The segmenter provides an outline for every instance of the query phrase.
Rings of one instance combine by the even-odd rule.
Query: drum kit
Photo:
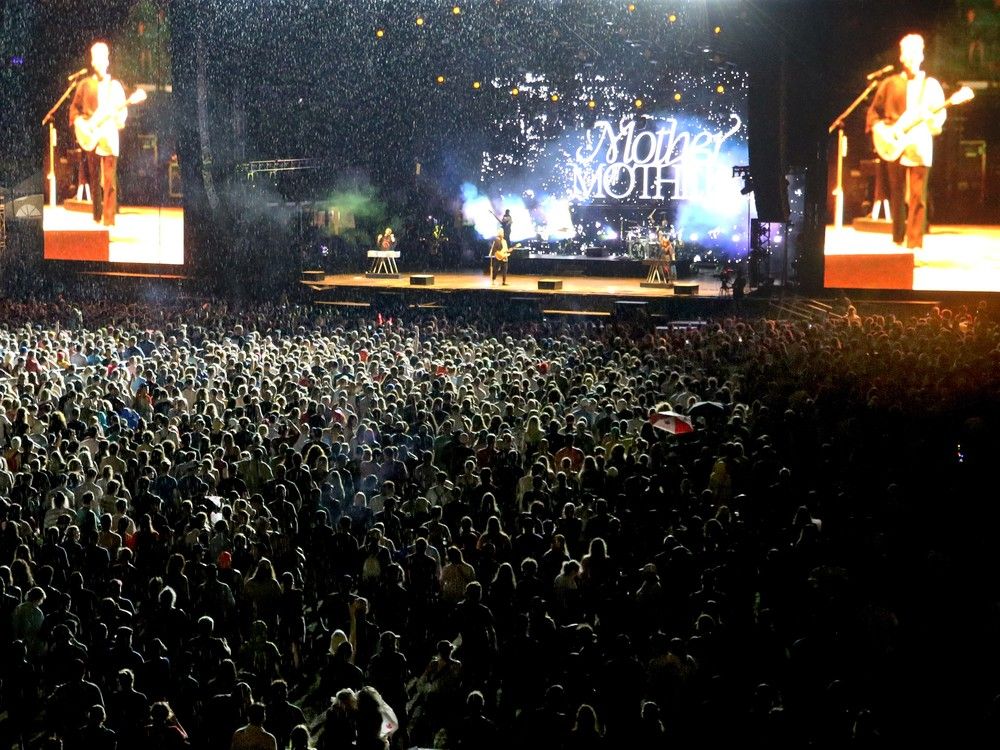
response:
[[[647,222],[637,222],[625,231],[624,236],[626,243],[626,254],[629,259],[638,260],[646,260],[666,258],[673,260],[676,250],[680,243],[677,231],[672,225],[657,225]]]

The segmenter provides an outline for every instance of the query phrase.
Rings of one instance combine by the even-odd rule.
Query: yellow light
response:
[[[558,102],[559,98],[558,94],[552,94],[550,98],[552,102]]]
[[[589,100],[587,105],[590,109],[594,109],[596,106],[596,101],[591,99],[592,100]]]
[[[445,82],[445,78],[443,75],[439,75],[436,77],[436,81],[439,85],[444,83]]]
[[[380,28],[376,30],[376,37],[380,39],[384,37],[385,33],[384,29]]]
[[[715,26],[714,31],[715,34],[721,34],[722,29],[721,26]]]
[[[461,7],[457,5],[454,5],[452,9],[452,13],[455,15],[460,15],[462,11],[461,12]]]
[[[719,84],[716,88],[716,92],[719,94],[723,94],[725,91],[725,87],[721,84]]]
[[[642,108],[644,103],[642,99],[641,98],[637,98],[634,102],[636,108]]]
[[[511,89],[511,95],[516,96],[520,93],[519,88],[515,87]]]
[[[418,16],[415,22],[417,26],[423,26],[425,22],[424,18],[422,16]]]
[[[630,13],[635,11],[636,7],[634,3],[630,3],[627,7],[628,12],[630,12]]]
[[[668,17],[668,19],[669,23],[674,24],[677,20],[677,15],[673,13],[671,13]]]
[[[473,90],[474,89],[479,90],[481,87],[481,82],[477,80],[472,83]]]
[[[675,92],[673,97],[675,101],[681,101],[681,96],[680,92]]]

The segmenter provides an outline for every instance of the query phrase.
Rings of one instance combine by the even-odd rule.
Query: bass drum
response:
[[[647,242],[644,238],[638,237],[633,237],[628,240],[627,247],[627,254],[630,259],[639,260],[646,258],[647,246]]]

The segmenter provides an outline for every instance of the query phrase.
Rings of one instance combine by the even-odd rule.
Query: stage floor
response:
[[[825,286],[843,288],[904,289],[920,291],[1000,292],[1000,226],[942,225],[932,227],[925,237],[923,249],[913,251],[894,245],[890,234],[858,231],[850,227],[837,230],[832,226],[827,226],[825,246],[826,266]]]
[[[54,208],[46,206],[43,210],[43,233],[63,238],[62,251],[57,254],[52,253],[54,244],[46,238],[45,257],[69,260],[100,260],[115,263],[183,265],[184,258],[183,209],[178,207],[146,207],[122,206],[116,218],[116,226],[109,228],[95,223],[90,212],[72,211],[60,206]]]
[[[368,278],[363,274],[348,274],[328,275],[320,281],[303,281],[306,285],[318,291],[339,288],[406,289],[449,292],[454,291],[491,291],[504,294],[558,296],[562,295],[645,298],[660,298],[674,295],[674,288],[647,288],[639,285],[645,278],[571,277],[547,277],[535,275],[509,274],[507,284],[502,286],[500,281],[491,282],[489,276],[481,272],[433,273],[435,281],[433,286],[410,286],[409,279],[410,275],[427,273],[423,271],[402,272],[399,279]],[[698,276],[680,281],[698,283],[697,297],[720,297],[720,281],[717,276],[704,272]],[[544,278],[559,278],[563,283],[561,290],[538,290],[538,281]]]

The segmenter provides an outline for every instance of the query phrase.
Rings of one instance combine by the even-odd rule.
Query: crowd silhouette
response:
[[[985,308],[860,315],[846,300],[825,320],[726,319],[654,332],[645,322],[507,322],[493,311],[414,316],[389,322],[287,303],[6,301],[0,331],[0,637],[0,738],[4,747],[125,748],[500,748],[696,747],[746,741],[778,747],[879,747],[885,743],[996,730],[998,694],[992,500],[973,489],[990,468],[1000,356],[1000,330]],[[695,429],[676,435],[655,418],[666,411],[683,416]]]

